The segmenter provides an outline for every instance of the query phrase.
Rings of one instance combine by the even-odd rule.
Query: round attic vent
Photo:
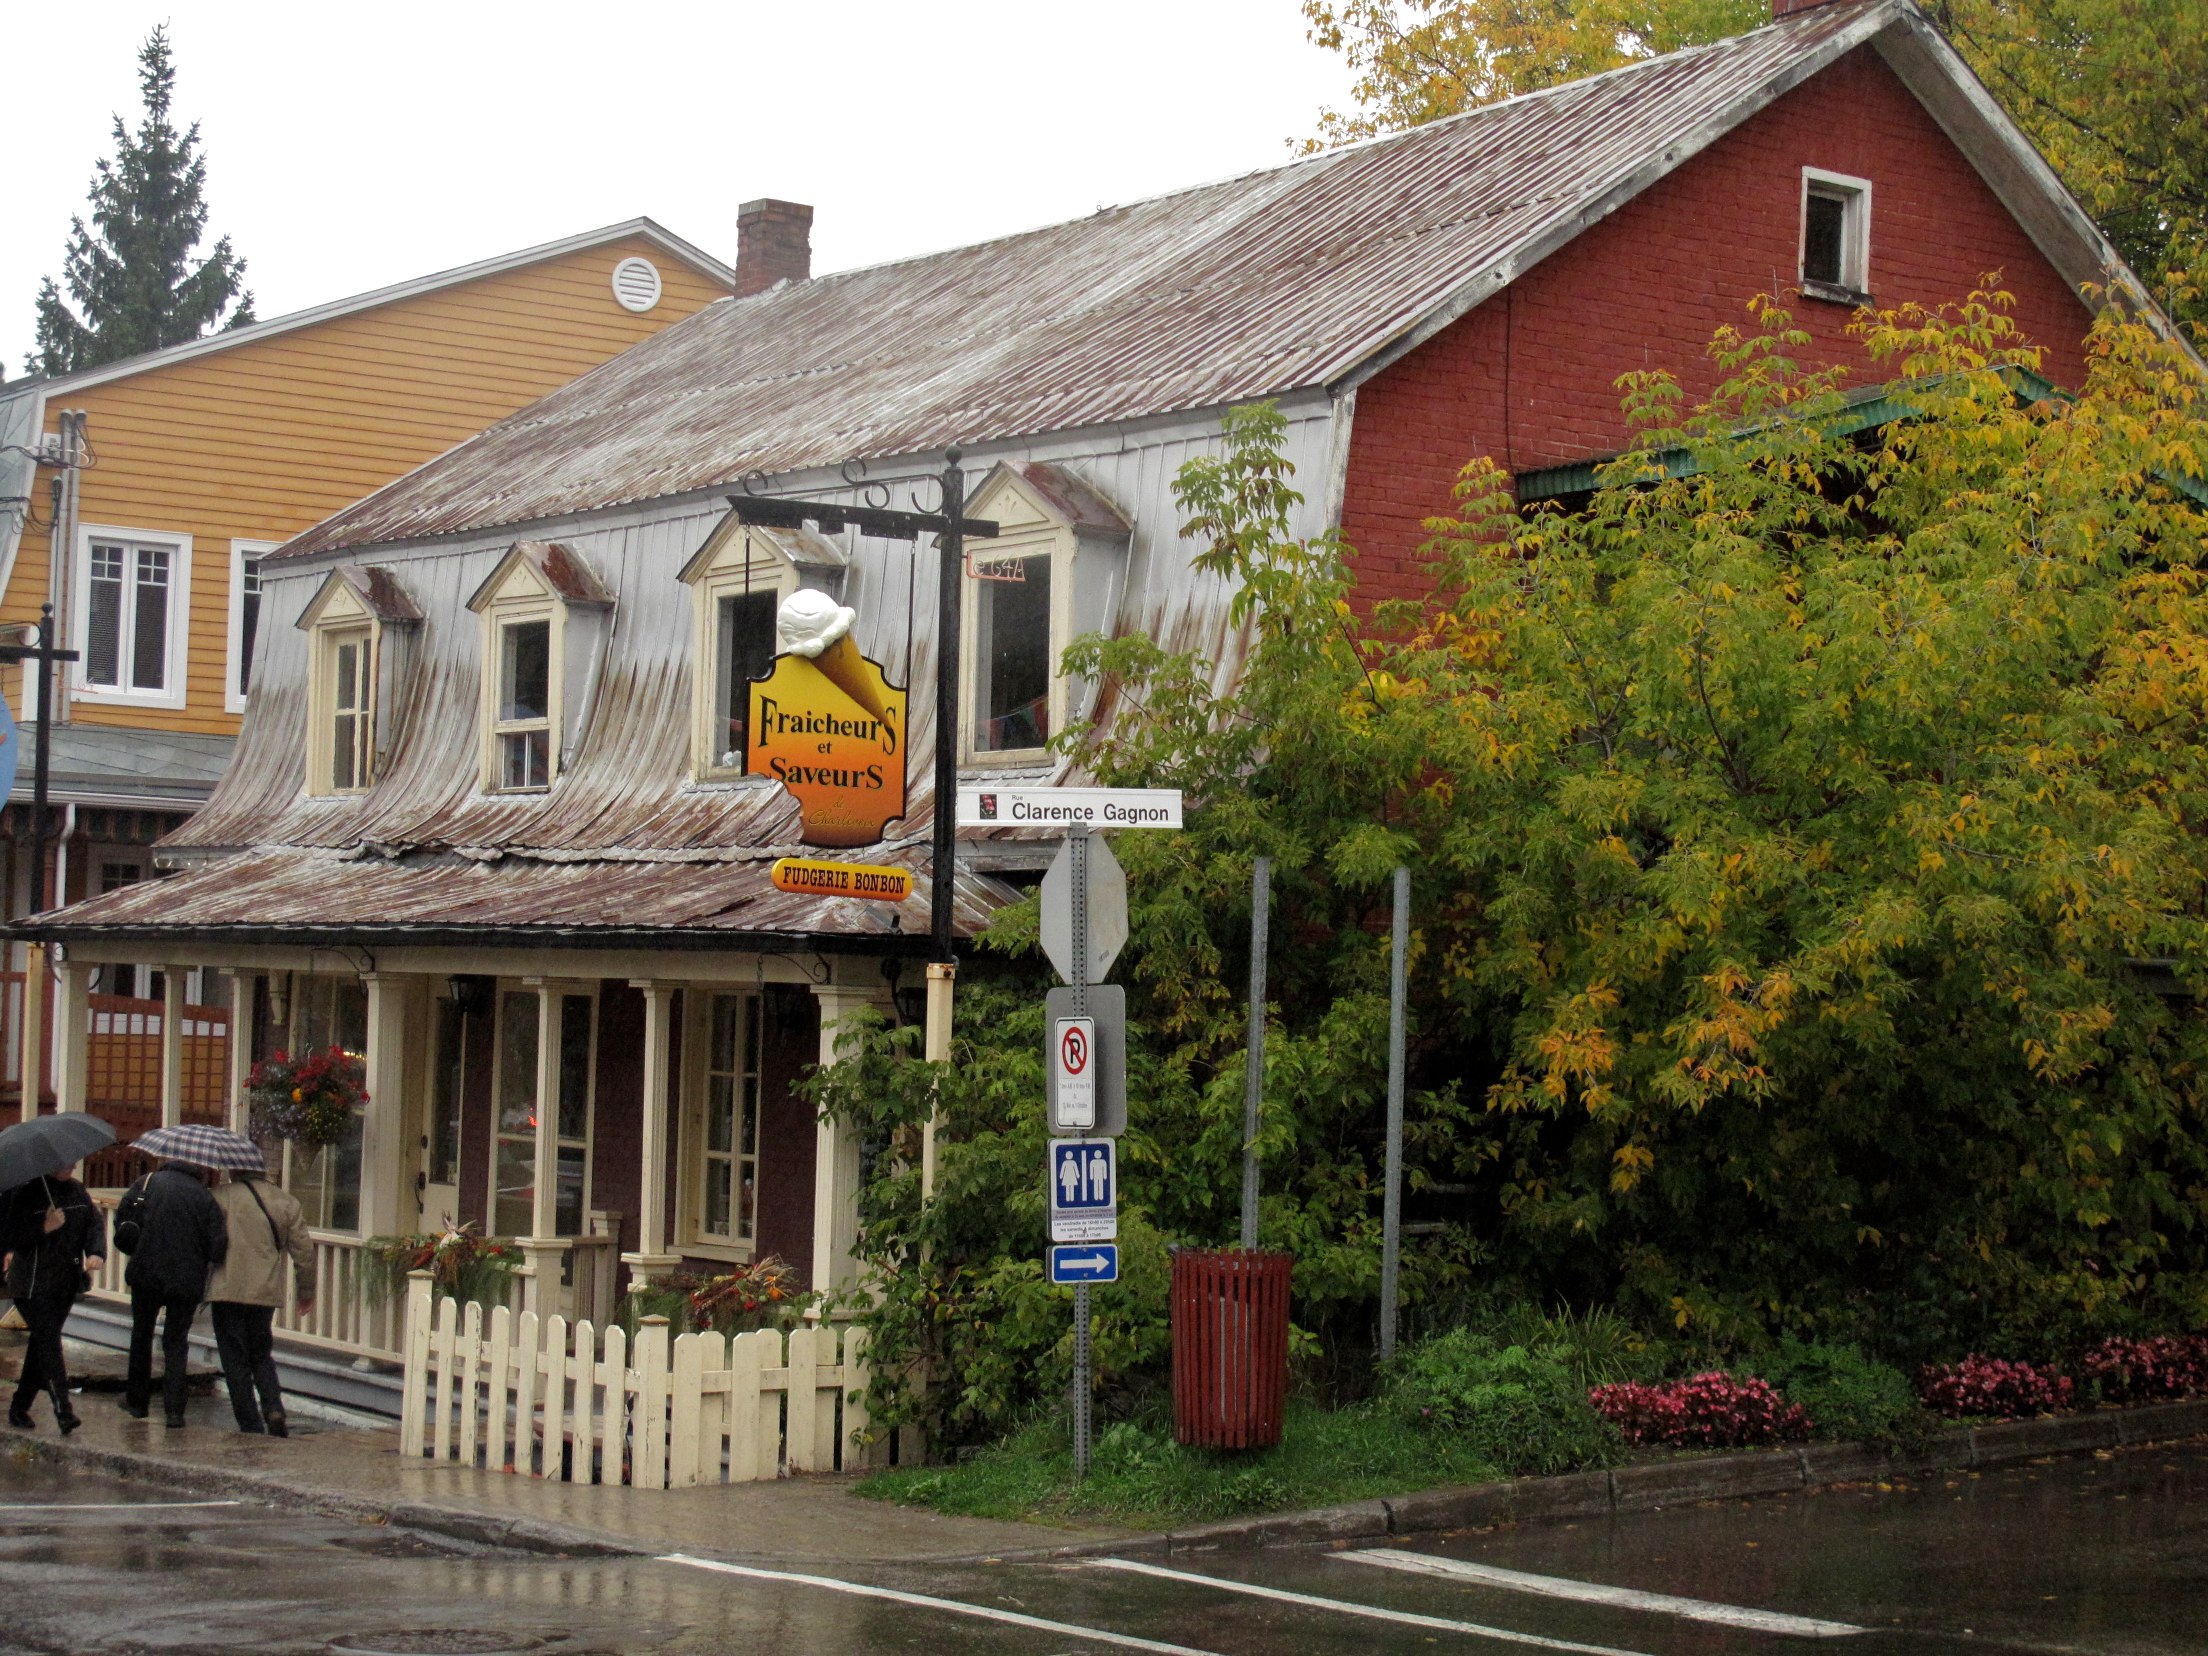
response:
[[[654,308],[662,296],[661,276],[651,261],[642,257],[628,257],[619,262],[612,273],[612,289],[618,303],[626,310],[637,313],[648,312]]]

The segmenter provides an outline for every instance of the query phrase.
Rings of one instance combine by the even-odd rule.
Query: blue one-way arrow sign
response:
[[[1050,1279],[1053,1284],[1072,1284],[1116,1281],[1118,1276],[1117,1243],[1085,1243],[1052,1246],[1049,1256]]]

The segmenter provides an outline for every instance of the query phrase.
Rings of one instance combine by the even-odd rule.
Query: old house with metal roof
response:
[[[909,810],[864,857],[955,880],[961,930],[983,923],[1020,851],[971,843],[956,871],[930,868],[934,551],[860,534],[741,527],[729,499],[746,490],[928,508],[947,449],[961,447],[975,514],[1003,525],[963,580],[958,768],[967,777],[1063,780],[1046,744],[1090,695],[1053,669],[1076,634],[1143,632],[1236,672],[1244,646],[1223,582],[1194,569],[1170,490],[1185,460],[1217,451],[1223,408],[1275,399],[1305,500],[1297,531],[1344,528],[1378,594],[1417,580],[1412,551],[1465,459],[1496,454],[1532,496],[1624,440],[1613,375],[1658,361],[1696,382],[1708,333],[1758,292],[1788,290],[1818,358],[1861,361],[1845,327],[1860,302],[1948,301],[1997,270],[2058,383],[2081,374],[2087,284],[2152,308],[2086,215],[1907,0],[1783,7],[1773,26],[1385,138],[976,246],[772,287],[710,306],[303,533],[262,562],[264,634],[239,747],[207,807],[163,844],[173,877],[67,907],[28,928],[66,947],[65,1026],[81,1041],[86,978],[103,959],[150,957],[232,972],[258,1048],[340,1039],[365,1050],[371,1099],[355,1143],[287,1166],[337,1270],[360,1237],[459,1218],[521,1241],[533,1300],[606,1314],[619,1276],[781,1255],[822,1286],[849,1278],[857,1150],[792,1094],[801,1068],[831,1058],[838,1021],[913,984],[926,928],[897,906],[776,890],[767,865],[799,848],[796,806],[775,779],[748,770],[742,691],[773,655],[775,605],[802,588],[853,609],[861,650],[911,691]],[[367,1323],[319,1308],[314,1334],[372,1349]]]

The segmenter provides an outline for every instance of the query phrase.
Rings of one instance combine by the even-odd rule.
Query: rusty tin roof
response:
[[[1432,332],[1783,92],[1881,31],[1922,27],[1907,0],[1843,0],[1717,44],[1669,55],[1370,142],[949,252],[793,283],[707,307],[297,538],[287,556],[511,525],[730,485],[741,478],[1220,406],[1343,381]]]

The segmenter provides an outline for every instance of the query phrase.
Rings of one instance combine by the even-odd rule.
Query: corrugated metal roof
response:
[[[740,478],[1206,408],[1332,383],[1490,290],[1516,259],[1535,257],[1658,171],[1669,168],[1823,64],[1912,15],[1906,0],[1856,0],[1812,9],[1752,33],[1481,109],[1399,135],[971,247],[798,283],[708,307],[291,542],[292,555],[522,523],[728,485]]]
[[[901,938],[925,945],[929,897],[924,857],[895,852],[882,859],[915,868],[915,894],[903,905],[779,892],[769,881],[767,859],[687,864],[480,860],[452,854],[422,854],[393,859],[287,848],[245,854],[76,904],[54,926],[24,928],[32,935],[176,934],[210,930],[303,940],[336,935],[364,942],[452,937],[497,930],[541,934],[546,941],[581,943],[668,933],[659,942],[837,936],[893,950]],[[998,881],[962,873],[957,887],[956,922],[962,936],[978,931],[995,908],[1018,894]]]

